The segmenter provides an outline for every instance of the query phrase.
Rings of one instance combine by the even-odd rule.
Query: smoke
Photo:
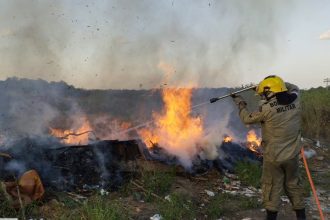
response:
[[[13,0],[15,1],[3,2],[0,3],[1,19],[1,26],[5,27],[1,36],[0,53],[3,54],[3,61],[1,65],[2,74],[1,78],[14,76],[32,78],[34,79],[41,78],[48,80],[56,80],[58,81],[63,79],[62,71],[63,67],[62,58],[66,57],[64,51],[66,44],[69,29],[65,23],[61,22],[61,17],[62,5],[60,2],[46,1],[35,1]]]
[[[130,122],[121,121],[109,115],[105,115],[101,115],[93,116],[89,117],[90,120],[93,128],[93,130],[97,138],[103,140],[128,140],[132,138],[129,133],[130,132],[121,132],[133,126]]]
[[[201,116],[203,120],[203,124],[205,136],[204,137],[201,145],[202,149],[202,157],[205,159],[213,160],[219,156],[218,148],[222,144],[224,136],[228,135],[232,137],[236,137],[235,131],[231,125],[231,120],[235,120],[237,122],[240,120],[236,111],[236,107],[230,99],[229,97],[228,99],[224,99],[215,103],[206,105],[193,111],[193,114],[197,114]],[[200,103],[204,100],[208,98],[217,97],[230,93],[229,89],[224,88],[220,90],[213,89],[209,89],[197,90],[194,94],[194,103]]]
[[[319,38],[321,40],[330,40],[330,30],[328,31],[327,31],[321,34]]]
[[[281,21],[285,20],[290,4],[286,1],[266,2],[261,0],[241,1],[224,0],[220,1],[130,1],[126,0],[98,1],[85,0],[77,4],[71,1],[37,1],[12,0],[0,3],[0,26],[5,28],[1,31],[0,53],[5,55],[0,65],[2,71],[1,77],[13,76],[51,80],[63,80],[78,87],[91,88],[158,88],[164,77],[158,66],[162,60],[175,67],[174,74],[169,78],[167,83],[183,86],[193,83],[200,86],[216,87],[237,84],[240,75],[247,70],[257,71],[269,64],[276,57],[277,40],[285,35],[281,32]]]
[[[1,95],[0,100],[2,107],[0,110],[0,126],[1,142],[5,143],[13,140],[28,136],[49,136],[50,132],[50,128],[54,127],[67,128],[79,128],[84,121],[82,119],[85,115],[85,113],[80,106],[78,99],[73,96],[74,92],[69,86],[63,83],[53,83],[51,84],[41,80],[29,80],[12,78],[5,81],[0,81],[0,91]]]

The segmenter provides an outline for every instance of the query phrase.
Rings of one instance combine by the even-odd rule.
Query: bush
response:
[[[303,136],[313,138],[320,139],[324,139],[330,142],[330,136],[328,135],[330,132],[330,90],[325,88],[319,87],[319,88],[307,90],[302,92],[301,96],[302,114],[302,126]]]

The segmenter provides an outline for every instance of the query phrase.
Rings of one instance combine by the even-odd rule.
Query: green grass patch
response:
[[[143,187],[147,190],[146,201],[150,201],[154,198],[150,195],[153,193],[158,195],[161,196],[168,194],[173,183],[175,178],[175,171],[174,169],[170,172],[143,172],[142,175],[142,179]]]
[[[187,219],[187,220],[196,218],[196,212],[197,208],[195,204],[190,200],[190,198],[185,195],[181,194],[170,194],[170,201],[162,201],[158,203],[158,209],[160,213],[165,220],[176,220]]]
[[[11,217],[16,217],[20,214],[11,206],[10,201],[8,201],[2,188],[1,186],[0,189],[0,218]]]
[[[127,210],[124,208],[123,204],[118,201],[114,200],[110,200],[109,198],[100,196],[96,196],[94,197],[89,199],[87,203],[83,205],[80,212],[77,214],[81,216],[80,220],[81,219],[100,220],[108,219],[106,220],[125,220],[129,218],[129,214]]]
[[[261,186],[261,182],[262,168],[259,164],[246,162],[245,161],[242,161],[238,162],[235,168],[235,171],[242,183],[246,185],[252,186],[258,188]]]
[[[329,132],[330,134],[330,125],[329,121],[330,117],[330,90],[326,88],[318,87],[320,88],[313,88],[302,92],[301,96],[302,116],[302,128],[303,136],[320,139],[324,139],[330,141]]]
[[[40,202],[32,202],[31,204],[25,205],[23,209],[16,210],[13,206],[12,201],[8,200],[3,188],[5,186],[1,186],[0,189],[0,218],[23,218],[25,215],[25,218],[34,218],[40,215],[39,210]]]
[[[254,197],[251,198],[243,196],[237,195],[237,196],[226,193],[221,193],[223,194],[218,194],[214,197],[212,198],[210,202],[206,207],[206,213],[209,219],[216,219],[226,214],[249,209],[261,208],[261,203]]]

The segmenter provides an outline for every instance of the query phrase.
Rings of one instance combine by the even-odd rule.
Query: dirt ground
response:
[[[201,176],[191,177],[193,176],[176,176],[175,182],[171,191],[186,194],[194,200],[200,202],[200,204],[208,203],[211,197],[206,194],[205,189],[217,193],[221,193],[226,187],[224,186],[223,179],[224,175],[215,170],[213,170]],[[315,150],[317,154],[308,160],[308,164],[319,196],[325,219],[330,219],[330,213],[330,155],[329,146],[317,147],[309,145],[305,148]],[[130,197],[123,198],[125,202],[135,210],[134,219],[150,219],[150,217],[157,213],[157,209],[151,204],[138,202]],[[227,220],[246,219],[265,219],[265,210],[261,207],[242,211],[238,211],[234,213],[226,214],[219,219]],[[307,219],[320,219],[316,204],[314,198],[307,182],[305,183],[310,195],[306,198],[306,209]],[[292,206],[284,196],[278,218],[282,220],[290,220],[295,219],[295,214],[292,210]],[[203,209],[199,210],[198,219],[211,219],[204,214]],[[254,195],[260,200],[260,191]],[[306,175],[301,177],[307,181]],[[304,169],[303,163],[301,163],[301,169]],[[305,175],[304,171],[301,175]]]
[[[213,169],[201,175],[191,175],[184,172],[176,172],[168,194],[174,194],[183,195],[194,203],[195,219],[212,219],[233,220],[264,219],[266,214],[261,205],[261,190],[253,187],[242,184],[237,176],[220,172]],[[123,205],[123,210],[130,213],[129,219],[149,219],[156,214],[160,214],[159,206],[160,202],[166,202],[164,195],[151,195],[151,200],[146,202],[144,187],[138,188],[143,185],[143,179],[133,179],[129,182],[126,190],[119,190],[112,192],[103,197],[109,202],[118,201]],[[330,146],[326,146],[318,147],[310,146],[305,149],[312,148],[317,154],[308,160],[310,168],[317,190],[326,220],[330,218],[330,156]],[[43,204],[37,206],[38,211],[37,218],[54,219],[103,219],[101,218],[80,217],[83,212],[83,203],[61,199],[61,195],[54,197],[48,193]],[[219,203],[219,208],[224,210],[223,214],[216,218],[212,217],[208,215],[207,207],[217,196],[221,199],[224,193],[239,196],[237,201],[223,200],[228,204]],[[307,178],[303,176],[306,184],[305,188],[307,193],[306,204],[307,219],[320,219],[315,201],[307,183],[306,182]],[[295,219],[295,215],[287,198],[283,197],[278,219],[283,220],[288,220]],[[244,202],[239,200],[249,199],[251,197],[252,199],[247,207]],[[166,165],[161,165],[155,169],[161,170],[162,169],[166,170]],[[229,206],[231,211],[225,211]],[[300,168],[304,169],[302,163]],[[306,175],[303,171],[301,175]],[[87,196],[87,201],[91,199]],[[66,213],[64,218],[62,213]],[[172,219],[181,219],[173,217]]]

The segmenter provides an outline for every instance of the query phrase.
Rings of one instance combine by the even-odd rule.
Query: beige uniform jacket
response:
[[[300,106],[299,95],[298,96],[295,101],[288,105],[279,105],[277,102],[276,97],[274,97],[268,101],[263,102],[260,106],[259,111],[251,113],[245,107],[241,109],[239,115],[242,121],[247,124],[261,123],[262,139],[262,145],[264,153],[264,160],[274,162],[279,162],[291,159],[298,155],[301,149],[300,138],[300,125],[301,115],[300,117],[301,110]],[[286,83],[289,92],[293,92],[298,93],[298,87],[288,83]]]

